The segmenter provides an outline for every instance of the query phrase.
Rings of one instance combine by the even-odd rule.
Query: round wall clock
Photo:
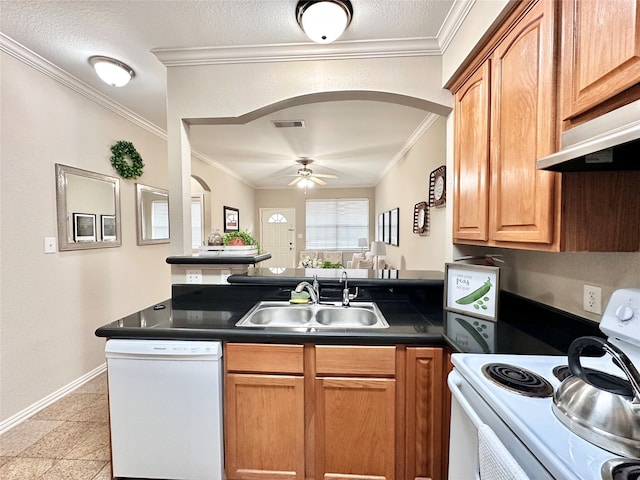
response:
[[[430,206],[438,208],[444,207],[446,203],[446,166],[442,166],[432,171],[430,175],[429,196]]]

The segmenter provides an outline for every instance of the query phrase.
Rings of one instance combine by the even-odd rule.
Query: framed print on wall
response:
[[[74,242],[96,242],[96,214],[73,213],[73,220]]]
[[[234,232],[239,231],[239,209],[227,206],[223,206],[224,232]]]
[[[102,241],[115,241],[117,237],[116,236],[116,228],[115,215],[101,215],[101,233]]]
[[[384,241],[384,215],[385,214],[381,213],[378,216],[378,223],[376,239],[378,241]]]
[[[387,244],[391,243],[390,242],[390,211],[388,211],[383,213],[383,217],[384,217],[383,221],[384,225],[383,232],[383,242]]]
[[[494,321],[497,320],[499,283],[499,267],[451,263],[446,263],[445,268],[445,280],[444,309]]]
[[[390,211],[390,244],[395,246],[399,246],[399,208],[396,208]]]

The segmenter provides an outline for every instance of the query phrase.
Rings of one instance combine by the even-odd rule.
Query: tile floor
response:
[[[0,480],[111,480],[106,371],[17,426],[0,436]]]

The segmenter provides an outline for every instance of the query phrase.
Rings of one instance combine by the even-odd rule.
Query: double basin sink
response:
[[[285,301],[260,301],[235,324],[239,327],[279,328],[332,329],[387,328],[390,326],[374,302],[351,302],[350,306],[345,307],[340,304],[291,304]]]

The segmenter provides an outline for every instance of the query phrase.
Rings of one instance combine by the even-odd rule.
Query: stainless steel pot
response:
[[[573,432],[588,441],[604,449],[625,457],[640,458],[640,375],[626,355],[615,346],[598,337],[581,337],[572,342],[569,349],[569,367],[573,375],[564,380],[554,393],[552,410],[558,419]],[[580,356],[586,347],[595,347],[612,356],[613,362],[625,373],[627,380],[604,372],[581,367]]]

